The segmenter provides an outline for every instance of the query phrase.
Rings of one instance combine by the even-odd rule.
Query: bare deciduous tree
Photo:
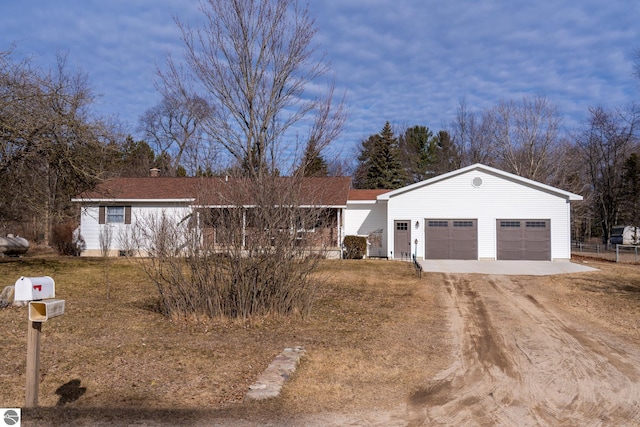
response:
[[[343,106],[344,98],[336,108],[333,107],[330,101],[333,97],[335,87],[332,83],[326,96],[328,102],[318,103],[315,113],[313,125],[310,129],[303,155],[298,162],[297,172],[305,176],[318,176],[326,175],[327,171],[326,164],[323,164],[324,160],[320,153],[329,146],[339,135],[346,119]],[[318,175],[318,169],[323,171]]]
[[[24,227],[29,224],[29,237],[47,242],[53,224],[62,223],[75,217],[75,212],[70,202],[71,197],[94,185],[115,159],[116,147],[107,143],[112,133],[110,128],[90,115],[89,108],[95,99],[85,74],[67,72],[66,56],[59,53],[56,69],[46,72],[31,67],[28,61],[14,61],[10,50],[0,54],[0,195],[0,217],[6,221],[19,223]]]
[[[626,111],[607,111],[602,108],[591,108],[589,123],[579,135],[576,142],[582,156],[589,182],[592,199],[592,212],[591,216],[598,219],[601,227],[603,243],[608,242],[611,230],[618,220],[624,194],[624,164],[633,151],[637,149],[638,139],[638,127],[640,123],[640,111],[636,108]]]
[[[200,95],[209,105],[203,123],[207,139],[229,158],[228,168],[237,167],[242,178],[232,178],[233,185],[221,195],[216,187],[203,186],[199,200],[217,199],[216,208],[204,204],[180,221],[165,217],[150,219],[144,227],[128,236],[135,242],[129,246],[151,255],[146,267],[149,275],[157,286],[166,314],[240,317],[244,319],[261,315],[303,312],[309,308],[314,282],[310,277],[328,240],[337,247],[337,213],[315,207],[310,197],[319,196],[322,190],[305,188],[310,178],[302,178],[308,166],[297,156],[310,152],[314,158],[336,138],[344,122],[342,102],[334,103],[334,84],[328,83],[326,92],[318,90],[328,69],[311,44],[317,29],[307,9],[300,8],[295,0],[206,0],[201,3],[203,23],[195,28],[177,20],[186,48],[186,68],[182,69],[169,57],[167,71],[159,73],[163,87],[172,93]],[[286,178],[276,176],[286,174],[288,167],[302,172]],[[303,140],[304,147],[296,146]]]
[[[550,176],[549,169],[553,164],[560,146],[559,131],[560,118],[554,105],[547,99],[543,97],[536,97],[532,99],[524,97],[520,103],[512,101],[502,102],[490,111],[489,115],[484,119],[490,121],[488,127],[491,133],[491,141],[494,146],[500,167],[505,170],[523,177],[543,182]]]
[[[494,150],[491,142],[489,133],[486,127],[490,120],[486,120],[483,116],[469,110],[466,100],[462,99],[459,103],[456,114],[456,118],[452,126],[453,127],[452,136],[455,143],[461,156],[461,164],[468,165],[479,163],[490,165],[494,164]]]
[[[106,299],[110,301],[111,291],[111,286],[109,272],[109,267],[110,267],[108,258],[110,255],[113,239],[113,230],[111,224],[104,224],[100,227],[99,236],[100,252],[103,259],[103,269],[105,281],[106,295]]]
[[[562,182],[562,163],[554,160],[562,157],[567,144],[560,136],[560,117],[555,106],[545,97],[524,98],[520,102],[512,101],[502,101],[496,106],[476,113],[468,110],[465,100],[460,101],[452,132],[454,141],[461,155],[461,164],[481,163],[497,167],[527,178],[547,183]]]
[[[246,174],[272,173],[283,167],[282,153],[295,151],[295,147],[285,147],[283,139],[292,127],[312,122],[311,140],[320,149],[337,135],[344,121],[341,104],[333,115],[333,90],[322,96],[309,93],[311,83],[319,80],[328,70],[322,59],[317,57],[311,42],[317,30],[307,9],[300,8],[295,0],[208,0],[200,3],[204,21],[202,25],[194,28],[178,20],[186,50],[186,64],[203,96],[211,107],[205,126],[211,143],[218,144]],[[183,84],[178,73],[162,74],[169,86]],[[173,60],[169,58],[170,69],[176,69]]]
[[[194,93],[189,84],[189,77],[172,63],[166,72],[158,71],[160,79],[155,88],[162,94],[162,101],[156,106],[149,109],[140,117],[139,126],[158,156],[166,156],[170,158],[167,174],[175,177],[181,165],[189,175],[195,175],[198,168],[204,169],[211,168],[216,157],[214,149],[205,138],[203,124],[211,113],[211,109],[207,101],[202,97]]]

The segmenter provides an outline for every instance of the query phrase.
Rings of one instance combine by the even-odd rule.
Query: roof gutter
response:
[[[70,200],[73,202],[86,203],[104,202],[111,203],[190,203],[196,200],[195,198],[167,199],[125,199],[103,198],[74,198]]]
[[[193,207],[200,208],[215,208],[219,209],[226,208],[240,208],[238,207],[247,208],[255,208],[259,205],[234,205],[236,204],[224,205],[194,204]],[[301,208],[346,208],[346,205],[296,205],[296,207]],[[289,207],[292,205],[288,205],[285,207]],[[277,205],[273,207],[278,207]]]

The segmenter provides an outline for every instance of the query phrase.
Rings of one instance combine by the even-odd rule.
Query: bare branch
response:
[[[327,98],[308,96],[307,85],[327,73],[327,66],[317,57],[311,43],[316,31],[315,23],[306,9],[301,9],[295,0],[209,0],[200,4],[204,22],[200,27],[193,28],[177,19],[186,48],[186,63],[196,82],[205,94],[212,108],[204,124],[210,140],[224,149],[235,163],[241,166],[245,174],[273,173],[281,165],[281,154],[292,147],[286,145],[285,136],[292,127],[301,125],[309,115],[319,115],[312,122],[311,137],[323,146],[336,137],[344,119],[341,104],[335,113],[331,113],[333,86]]]

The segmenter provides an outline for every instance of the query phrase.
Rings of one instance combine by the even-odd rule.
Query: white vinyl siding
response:
[[[387,227],[392,227],[394,219],[411,219],[412,229],[412,242],[418,238],[418,254],[424,254],[424,218],[478,219],[478,259],[496,259],[496,219],[519,218],[537,218],[550,220],[552,244],[551,253],[552,259],[570,259],[569,201],[565,198],[545,190],[478,169],[474,169],[424,186],[417,186],[410,190],[390,197],[388,203]],[[476,177],[482,180],[481,186],[474,186],[473,181]],[[389,241],[386,247],[393,247],[393,242]],[[393,240],[393,234],[389,233],[389,239]],[[415,228],[416,221],[420,227]]]
[[[388,246],[387,237],[387,233],[388,229],[384,229],[387,221],[386,211],[387,203],[380,201],[372,201],[370,202],[348,202],[344,215],[344,235],[353,235],[366,236],[378,230],[382,230],[382,247],[380,248],[381,254],[386,254]],[[393,234],[393,226],[390,230]]]
[[[107,224],[99,224],[100,210],[98,205],[93,206],[84,206],[81,210],[81,226],[80,233],[85,241],[86,247],[85,255],[99,255],[100,247],[100,233],[103,227],[111,227],[112,239],[111,250],[122,250],[120,242],[121,237],[132,225],[121,222],[111,223],[107,220]],[[184,206],[177,206],[173,204],[149,203],[136,205],[127,203],[127,206],[131,206],[131,223],[134,224],[151,216],[164,213],[175,218],[176,223],[190,213],[190,209]],[[105,218],[108,219],[109,213],[108,209],[105,209]]]

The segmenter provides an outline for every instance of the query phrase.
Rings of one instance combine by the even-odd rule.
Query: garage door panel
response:
[[[551,260],[551,247],[550,220],[509,220],[497,220],[497,259],[502,260]]]
[[[425,241],[427,245],[428,258],[433,259],[448,259],[450,252],[450,243],[449,245],[450,235],[449,222],[442,220],[429,220],[424,222],[427,224]]]
[[[475,244],[478,240],[469,241],[471,240],[460,241],[456,241],[452,241],[451,255],[451,259],[473,260],[477,260],[477,245]]]
[[[502,220],[498,222],[498,254],[497,258],[503,260],[516,260],[521,259],[523,251],[523,243],[521,225],[521,221],[512,221]]]
[[[477,220],[458,220],[428,219],[424,221],[426,225],[425,232],[425,259],[477,259]]]
[[[536,260],[545,261],[550,259],[548,253],[548,251],[544,250],[536,251],[528,250],[527,253],[527,257],[523,259],[530,260]]]
[[[477,223],[473,220],[453,220],[453,229],[451,237],[452,251],[452,255],[457,259],[477,259]]]

